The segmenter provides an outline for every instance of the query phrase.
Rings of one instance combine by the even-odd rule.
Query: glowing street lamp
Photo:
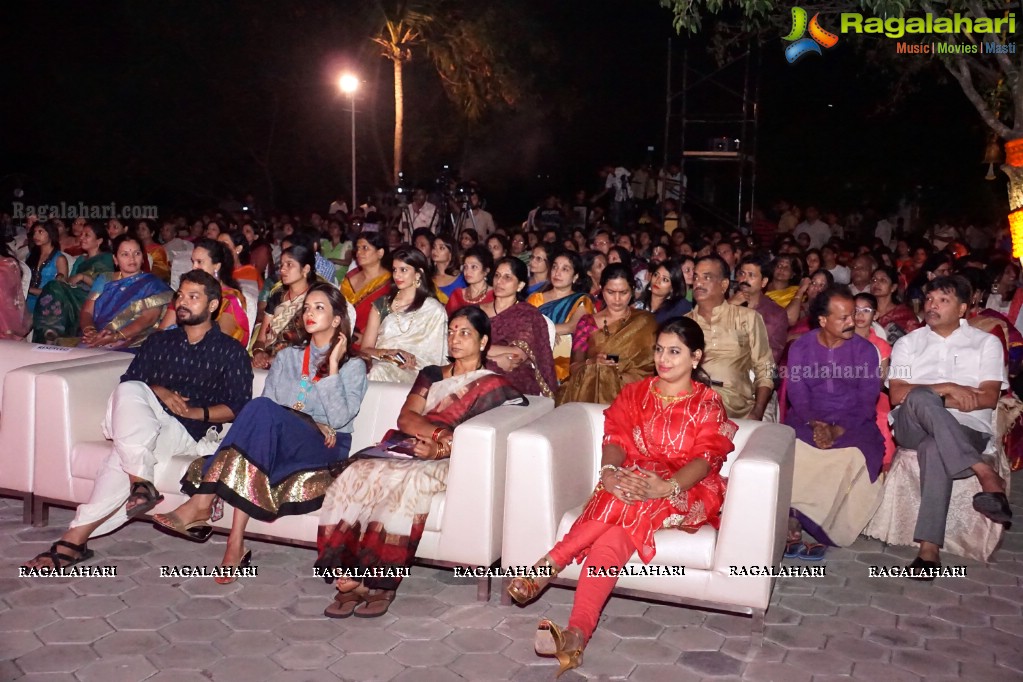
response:
[[[348,73],[341,75],[339,82],[340,90],[350,96],[351,112],[351,132],[352,136],[351,145],[351,153],[352,197],[352,203],[349,215],[352,215],[357,206],[356,173],[356,151],[355,106],[354,101],[355,93],[359,85],[359,80],[355,75]]]

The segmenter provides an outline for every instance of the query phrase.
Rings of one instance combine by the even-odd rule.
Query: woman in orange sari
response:
[[[362,334],[375,301],[389,292],[391,276],[388,260],[388,248],[385,236],[379,232],[362,232],[355,241],[355,260],[357,267],[347,272],[340,288],[346,299],[354,306],[356,311],[355,328],[353,335],[353,348],[357,350],[361,346]]]
[[[225,248],[231,259],[229,263],[234,279],[238,281],[246,280],[255,283],[257,292],[263,288],[264,280],[257,269],[251,264],[249,246],[244,236],[234,232],[223,232],[216,238]]]
[[[196,242],[191,255],[191,262],[193,269],[203,270],[220,280],[222,291],[221,304],[215,319],[221,331],[247,347],[251,330],[251,325],[246,312],[246,300],[231,272],[231,259],[224,245],[219,242],[203,238]],[[159,326],[162,331],[177,325],[177,319],[173,300]]]
[[[152,224],[147,220],[139,220],[136,225],[135,232],[141,242],[151,264],[143,263],[148,266],[143,271],[148,271],[165,282],[170,282],[170,264],[168,256],[163,246],[156,242]]]
[[[557,657],[560,664],[559,674],[582,665],[583,650],[594,631],[604,604],[618,581],[613,569],[624,566],[635,551],[646,565],[656,556],[654,532],[667,527],[692,532],[707,524],[718,528],[726,484],[719,471],[732,449],[736,425],[728,419],[721,398],[709,387],[709,378],[698,367],[705,346],[704,335],[696,321],[678,317],[661,326],[654,349],[657,375],[626,385],[604,414],[603,454],[597,486],[583,512],[562,539],[536,565],[538,576],[514,578],[507,592],[521,604],[534,600],[559,570],[576,560],[583,563],[567,628],[563,629],[548,619],[541,620],[534,640],[537,654]]]

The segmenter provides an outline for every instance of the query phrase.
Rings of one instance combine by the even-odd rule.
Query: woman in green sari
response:
[[[73,337],[78,335],[80,313],[96,277],[102,273],[114,272],[114,262],[105,228],[94,223],[87,223],[82,229],[78,242],[84,253],[76,260],[67,279],[55,279],[44,286],[33,314],[33,341],[40,343],[51,343],[62,337]]]

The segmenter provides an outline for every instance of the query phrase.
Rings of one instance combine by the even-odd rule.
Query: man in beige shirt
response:
[[[695,308],[685,316],[698,322],[705,335],[705,348],[702,366],[711,378],[713,388],[721,397],[729,417],[761,420],[774,389],[774,362],[764,321],[758,313],[748,308],[728,304],[725,298],[729,285],[726,263],[716,254],[696,259],[693,296]],[[750,379],[751,369],[754,376]]]

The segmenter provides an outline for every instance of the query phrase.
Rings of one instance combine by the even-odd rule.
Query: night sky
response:
[[[322,209],[346,188],[350,156],[347,100],[336,91],[336,77],[343,68],[358,70],[364,81],[357,105],[360,193],[387,187],[393,119],[392,70],[366,36],[366,2],[121,2],[98,3],[23,3],[7,5],[2,39],[4,107],[0,108],[0,200],[6,208],[19,181],[31,201],[150,203],[187,210],[213,205],[226,193],[252,191],[263,203],[296,210]],[[666,45],[673,32],[669,14],[653,0],[504,1],[517,10],[501,41],[530,81],[515,109],[497,112],[473,130],[461,124],[424,56],[406,69],[407,176],[428,184],[445,162],[480,181],[498,218],[519,219],[547,188],[566,194],[577,188],[597,189],[599,165],[641,163],[654,145],[653,160],[661,160],[664,135]],[[763,203],[784,196],[846,210],[866,200],[883,206],[906,194],[918,194],[929,211],[956,216],[998,215],[1005,185],[983,181],[985,130],[957,86],[935,66],[912,78],[914,89],[893,103],[893,78],[874,67],[878,59],[846,43],[790,66],[783,58],[783,41],[771,38],[760,45],[757,198]],[[681,87],[682,52],[688,47],[691,64],[705,71],[713,68],[705,40],[674,37],[673,90]],[[688,104],[692,114],[728,115],[727,99],[693,91]],[[676,96],[668,156],[678,158],[681,126]],[[705,147],[711,131],[691,127],[687,147]],[[692,167],[688,172],[697,185],[705,174],[732,171]],[[876,50],[894,50],[894,42],[883,41]],[[729,179],[715,180],[725,192]]]

